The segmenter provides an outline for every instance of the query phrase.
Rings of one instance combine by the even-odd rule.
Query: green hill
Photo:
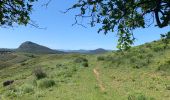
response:
[[[7,80],[14,80],[14,83],[11,85],[6,87],[0,86],[0,98],[3,100],[68,100],[170,100],[170,44],[166,45],[160,40],[134,47],[127,51],[123,52],[120,51],[110,52],[103,54],[90,55],[86,54],[45,54],[33,55],[36,57],[31,57],[32,54],[22,53],[12,53],[12,55],[28,57],[28,59],[22,62],[16,62],[11,65],[0,70],[0,84]]]

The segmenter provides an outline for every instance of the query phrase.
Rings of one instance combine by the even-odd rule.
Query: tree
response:
[[[166,49],[168,46],[170,38],[170,30],[169,32],[165,34],[161,34],[161,39],[164,45],[164,49]]]
[[[144,28],[149,26],[154,23],[154,18],[156,21],[156,26],[160,28],[166,27],[166,26],[170,25],[170,0],[78,0],[78,2],[68,9],[68,11],[72,9],[80,9],[80,13],[74,16],[76,21],[75,24],[77,24],[81,25],[81,23],[79,23],[78,18],[90,18],[90,23],[93,28],[96,24],[98,24],[102,25],[98,32],[103,31],[105,35],[106,34],[110,31],[115,32],[117,29],[117,34],[119,38],[117,47],[120,49],[128,49],[133,43],[135,39],[135,38],[132,31],[137,28]]]
[[[16,24],[22,25],[26,25],[29,24],[31,11],[32,11],[32,7],[34,2],[38,0],[0,0],[0,27],[11,27]]]

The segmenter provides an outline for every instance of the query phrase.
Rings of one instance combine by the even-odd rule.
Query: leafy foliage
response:
[[[168,41],[170,38],[170,32],[169,32],[165,34],[161,34],[161,38],[163,43],[164,43],[164,49],[167,48],[169,41]]]
[[[0,0],[0,26],[2,27],[13,26],[15,24],[23,25],[27,25],[29,23],[30,19],[30,14],[32,10],[33,3],[38,0]]]
[[[133,43],[135,39],[133,35],[132,29],[133,30],[137,28],[144,28],[148,26],[153,23],[152,19],[156,19],[157,25],[157,26],[161,28],[169,25],[170,19],[170,1],[168,0],[77,0],[79,1],[70,8],[67,10],[74,9],[80,9],[80,13],[75,16],[76,21],[75,25],[76,24],[82,25],[78,22],[78,18],[90,18],[90,23],[93,28],[96,24],[101,24],[101,27],[98,32],[103,31],[106,35],[109,31],[114,32],[118,29],[117,34],[119,38],[118,41],[118,46],[116,46],[120,49],[128,49]],[[151,19],[146,19],[148,15],[151,16]]]

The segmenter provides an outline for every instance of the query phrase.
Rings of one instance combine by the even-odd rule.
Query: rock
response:
[[[8,80],[4,82],[3,81],[3,85],[4,87],[10,85],[15,81],[13,80]]]

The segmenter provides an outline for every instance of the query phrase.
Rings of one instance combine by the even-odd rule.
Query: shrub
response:
[[[143,60],[136,62],[133,66],[133,68],[138,68],[136,69],[142,68],[148,65],[148,61],[145,60],[141,61]]]
[[[141,54],[140,54],[136,56],[138,57],[136,58],[142,59],[145,57]]]
[[[166,90],[170,90],[170,85],[165,84],[166,88]]]
[[[33,86],[29,85],[23,85],[22,88],[23,93],[30,93],[34,92],[34,90]]]
[[[133,94],[128,96],[128,100],[156,100],[154,98],[150,97],[146,97],[145,95],[141,94]]]
[[[55,85],[55,81],[50,79],[42,79],[44,80],[40,80],[38,84],[38,87],[41,88],[47,88],[51,87]]]
[[[64,72],[60,74],[66,78],[68,77],[72,77],[73,73],[73,71],[66,71],[68,72]]]
[[[148,58],[154,57],[152,56],[154,55],[150,53],[146,55]]]
[[[157,70],[160,71],[166,71],[170,69],[170,65],[168,64],[160,64],[162,65],[158,66]]]
[[[139,48],[139,53],[146,53],[145,49],[141,48]]]
[[[28,63],[23,62],[22,64],[21,62],[21,66],[24,66],[28,64]]]
[[[129,95],[128,98],[128,100],[135,100],[135,96],[133,95]]]
[[[111,57],[113,56],[108,56],[104,58],[106,59],[104,60],[109,61],[114,61],[118,59]]]
[[[11,99],[17,97],[17,95],[14,91],[8,90],[10,91],[6,91],[4,95],[10,98]]]
[[[105,59],[105,57],[103,56],[98,56],[97,59],[97,61],[104,61]]]
[[[79,57],[75,59],[74,62],[77,63],[88,62],[88,60],[87,59],[82,57]]]
[[[130,59],[130,63],[135,63],[137,60],[137,58],[135,57],[131,57]]]
[[[37,82],[35,78],[32,82],[32,84],[33,86],[37,86]]]
[[[35,68],[33,72],[36,78],[39,79],[45,78],[47,76],[46,73],[41,69],[43,68],[38,67],[36,68]]]
[[[146,48],[151,48],[153,46],[149,43],[147,43],[145,44]]]
[[[155,46],[151,48],[153,49],[153,51],[157,52],[162,51],[164,47],[162,46]]]
[[[165,62],[161,63],[160,64],[157,69],[159,71],[170,71],[170,60],[166,60]]]
[[[83,67],[88,67],[88,62],[84,62],[82,63]]]
[[[62,64],[56,64],[56,67],[59,68],[63,66]]]
[[[139,95],[137,98],[137,100],[148,100],[146,96],[144,95]]]

